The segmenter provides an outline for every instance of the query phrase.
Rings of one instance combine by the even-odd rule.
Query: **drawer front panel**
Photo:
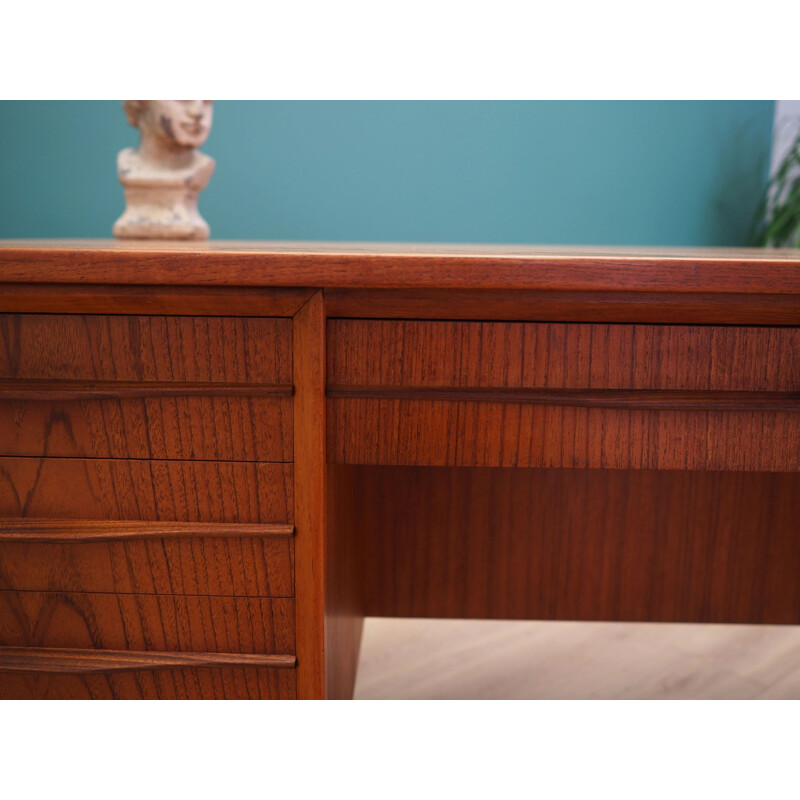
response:
[[[249,318],[71,315],[5,315],[0,315],[0,455],[20,455],[290,461],[292,457],[292,337],[290,320]]]
[[[0,699],[229,699],[275,699],[288,700],[296,698],[296,669],[224,667],[220,668],[200,668],[139,671],[127,673],[82,675],[0,673]]]
[[[287,385],[284,396],[195,396],[94,398],[56,400],[24,398],[24,392],[17,392],[19,399],[7,399],[10,393],[7,385],[0,388],[0,452],[4,455],[110,458],[235,460],[284,462],[293,460],[293,428],[291,388]]]
[[[293,520],[293,468],[291,464],[242,463],[230,462],[117,460],[0,457],[0,517],[28,517],[62,519],[111,520],[158,520],[195,522],[264,523],[287,523]]]
[[[800,471],[800,411],[782,412],[639,410],[546,406],[512,403],[401,400],[397,399],[335,398],[328,402],[328,458],[331,463],[450,466],[470,466],[785,471]]]
[[[74,592],[31,592],[1,591],[0,596],[0,645],[14,647],[82,648],[147,651],[294,654],[295,632],[294,599],[239,598],[214,596],[189,596],[121,595]]]
[[[0,314],[0,378],[54,381],[153,382],[159,383],[292,384],[292,344],[291,319],[202,317]]]
[[[115,593],[169,595],[221,595],[251,597],[292,597],[294,593],[294,541],[290,536],[249,536],[245,537],[207,536],[172,537],[116,541],[63,543],[2,542],[3,524],[0,520],[0,590]]]
[[[329,343],[328,386],[409,387],[454,387],[629,390],[800,392],[800,328],[778,328],[658,325],[417,321],[332,320],[328,323]]]
[[[800,329],[682,326],[333,320],[329,323],[328,394],[329,459],[335,463],[421,465],[792,471],[800,469]]]

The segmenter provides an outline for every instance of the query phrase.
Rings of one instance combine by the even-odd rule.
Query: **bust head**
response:
[[[125,191],[126,209],[114,226],[114,235],[124,238],[182,238],[203,239],[208,237],[210,229],[197,210],[198,195],[206,186],[215,168],[214,160],[197,149],[207,140],[211,125],[213,109],[212,101],[148,100],[127,100],[122,105],[130,124],[139,129],[141,135],[138,148],[125,148],[119,153],[117,161],[118,175]]]
[[[200,147],[206,140],[209,134],[213,115],[213,101],[203,100],[125,100],[123,106],[129,123],[140,130],[143,142],[149,140],[163,147],[179,149],[192,149]]]

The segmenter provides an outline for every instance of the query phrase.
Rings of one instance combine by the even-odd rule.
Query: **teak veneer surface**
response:
[[[0,589],[35,591],[91,592],[172,595],[219,595],[261,597],[294,597],[294,542],[289,537],[191,537],[75,543],[5,542],[0,532]]]
[[[18,388],[6,389],[7,384],[0,380],[0,448],[4,455],[76,457],[130,459],[170,459],[283,462],[292,460],[292,397],[249,397],[200,395],[202,388],[193,396],[158,397],[159,389],[140,386],[132,391],[151,396],[127,397],[124,389],[105,387],[101,391],[120,394],[114,399],[91,397],[92,391],[99,394],[99,387],[81,391],[88,396],[81,399],[63,399],[58,396],[66,387],[50,385],[38,395],[11,399]]]
[[[80,648],[169,651],[293,654],[295,637],[294,599],[239,598],[224,596],[139,595],[72,592],[0,591],[0,645],[17,647]]]
[[[363,617],[367,614],[520,618],[800,622],[800,485],[800,251],[656,249],[264,242],[73,241],[0,241],[0,518],[0,669],[1,697],[319,698],[352,696]]]
[[[314,292],[310,289],[300,289],[240,287],[201,287],[195,286],[47,284],[35,283],[4,283],[0,282],[0,307],[2,311],[20,313],[106,314],[276,317],[292,317]]]
[[[29,543],[65,544],[147,540],[153,539],[208,538],[232,538],[269,537],[287,538],[293,536],[294,526],[287,523],[233,523],[117,520],[55,519],[28,517],[6,517],[0,528],[0,543],[16,542]]]
[[[366,290],[333,288],[325,291],[326,305],[329,317],[386,319],[482,320],[578,321],[635,323],[650,322],[681,324],[693,323],[707,325],[738,324],[767,325],[800,325],[800,294],[772,294],[691,292],[612,290],[590,291],[502,289],[498,290],[463,289],[378,289]]]
[[[290,320],[259,318],[68,314],[1,314],[0,319],[0,377],[19,379],[106,381],[153,383],[292,384],[292,336]]]
[[[297,689],[299,700],[326,697],[326,679],[327,667],[325,609],[326,577],[325,480],[325,405],[324,390],[325,320],[322,294],[317,291],[294,318],[293,340],[295,349],[294,360],[296,394],[295,401],[299,424],[294,427],[297,465],[295,476],[296,571],[298,680]]]
[[[295,317],[295,372],[297,417],[304,424],[295,426],[296,479],[295,494],[296,542],[298,697],[304,699],[325,697],[335,699],[352,697],[362,630],[363,616],[357,552],[352,549],[352,532],[338,525],[332,517],[335,492],[330,485],[326,461],[325,380],[326,324],[322,293],[317,292]]]
[[[85,456],[103,458],[143,458],[289,461],[292,457],[292,364],[290,320],[206,317],[1,314],[0,319],[0,454],[13,455]]]
[[[800,329],[787,328],[548,323],[334,320],[329,322],[328,388],[330,421],[329,458],[338,463],[429,465],[670,469],[800,470]]]
[[[378,288],[542,289],[569,291],[651,291],[664,288],[674,292],[750,292],[754,294],[800,294],[800,250],[742,249],[568,248],[538,246],[373,244],[278,242],[145,242],[105,240],[0,240],[0,282],[51,283],[254,286],[373,289]]]
[[[292,669],[237,667],[213,668],[164,669],[119,673],[78,675],[45,673],[35,674],[0,674],[0,699],[163,699],[167,700],[190,699],[219,699],[234,700],[261,699],[292,700],[296,699],[296,671]]]
[[[0,652],[0,699],[222,699],[296,699],[296,683],[293,656],[178,652],[173,653],[1,647]]]
[[[328,456],[331,463],[435,466],[532,467],[616,469],[727,470],[792,472],[800,470],[800,410],[654,410],[644,401],[641,409],[542,405],[509,400],[480,402],[468,401],[332,397],[328,403],[329,425]]]
[[[293,466],[289,464],[273,464],[229,462],[0,457],[0,516],[92,520],[151,520],[236,523],[263,522],[287,523],[293,521]]]
[[[329,321],[328,388],[358,386],[381,387],[414,387],[674,390],[701,391],[800,392],[800,328],[789,329],[762,327],[548,323],[333,320]]]
[[[85,674],[105,674],[146,670],[150,671],[188,667],[264,667],[288,669],[296,666],[296,657],[288,655],[263,655],[259,654],[125,651],[121,650],[61,649],[29,647],[5,647],[0,647],[0,671],[21,673],[38,672]]]
[[[348,510],[344,523],[363,541],[365,610],[368,616],[800,624],[800,474],[660,471],[382,467],[336,467],[340,506]]]

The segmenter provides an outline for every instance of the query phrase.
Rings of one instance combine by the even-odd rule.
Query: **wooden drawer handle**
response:
[[[222,396],[226,397],[237,396],[292,396],[295,388],[290,384],[257,384],[210,382],[138,382],[26,379],[0,379],[0,400],[60,400],[105,399],[129,399],[155,397],[201,396],[205,397]]]
[[[274,655],[218,653],[118,651],[107,650],[0,647],[0,672],[92,674],[180,668],[260,667],[281,668],[295,668],[297,658],[292,655]]]
[[[683,410],[770,410],[779,411],[800,410],[800,392],[683,391],[678,390],[535,389],[500,387],[477,388],[473,387],[435,387],[347,386],[331,385],[327,391],[327,397],[344,398],[458,401],[471,402],[501,402],[540,405],[612,408]]]
[[[294,532],[294,526],[289,524],[209,523],[193,522],[62,520],[27,518],[0,519],[0,542],[78,543],[83,542],[102,542],[123,540],[195,537],[292,537]]]

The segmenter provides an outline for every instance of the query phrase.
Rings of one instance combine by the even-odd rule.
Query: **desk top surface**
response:
[[[584,291],[732,292],[762,294],[800,293],[800,250],[709,248],[584,247],[501,245],[283,242],[76,240],[0,240],[0,282],[110,284],[268,286],[369,289],[498,289]]]

